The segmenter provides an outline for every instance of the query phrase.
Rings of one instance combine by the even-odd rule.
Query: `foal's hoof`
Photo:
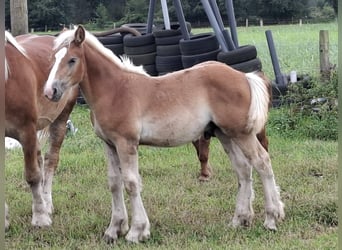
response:
[[[50,227],[52,225],[52,221],[50,217],[46,214],[40,214],[38,215],[33,215],[32,221],[31,224],[36,228],[43,228]]]
[[[251,226],[252,224],[253,218],[253,214],[248,214],[250,215],[245,214],[247,215],[241,215],[235,216],[230,224],[233,228],[243,227],[246,228]]]
[[[116,242],[117,238],[114,238],[109,235],[105,234],[103,238],[104,241],[108,244],[116,244]]]
[[[8,220],[6,218],[5,223],[5,231],[8,231],[9,229],[9,225],[10,225]]]
[[[135,229],[131,228],[129,232],[127,234],[125,238],[128,241],[134,243],[144,242],[150,238],[150,232],[149,228],[150,228],[149,224],[144,224],[144,225],[136,227]]]

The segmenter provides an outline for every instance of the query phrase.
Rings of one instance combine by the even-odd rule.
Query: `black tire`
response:
[[[153,44],[151,44],[140,46],[134,47],[124,46],[124,52],[128,55],[137,55],[146,54],[154,52],[156,52],[156,46],[153,42]]]
[[[170,25],[170,29],[175,30],[181,30],[179,22],[171,22]],[[165,29],[165,25],[163,24],[161,25],[159,25],[155,27],[154,31],[166,30]],[[190,22],[186,22],[186,26],[189,34],[191,31],[191,24]]]
[[[149,64],[147,65],[143,65],[144,70],[150,75],[153,76],[157,76],[158,74],[157,70],[156,69],[156,65],[154,64]]]
[[[180,55],[180,49],[178,44],[174,44],[172,45],[160,45],[156,46],[156,52],[158,56],[171,56]]]
[[[124,46],[131,47],[135,47],[147,45],[154,44],[155,42],[154,37],[152,33],[148,34],[146,34],[139,36],[134,36],[130,34],[125,35],[123,39],[123,42]]]
[[[156,53],[154,51],[153,53],[138,55],[126,55],[132,60],[133,64],[138,66],[140,65],[144,65],[155,64]]]
[[[262,64],[259,58],[256,58],[254,59],[240,63],[231,65],[230,66],[235,69],[240,71],[246,73],[257,71],[261,71],[262,69]]]
[[[122,44],[123,42],[123,37],[120,35],[108,35],[110,36],[97,37],[100,42],[104,45],[117,44]]]
[[[179,55],[175,56],[156,56],[156,68],[158,72],[159,73],[163,73],[176,71],[182,69],[183,69],[181,56]]]
[[[108,45],[103,45],[107,48],[111,50],[114,54],[118,56],[124,54],[124,49],[123,44],[110,44]]]
[[[124,24],[120,26],[122,27],[126,27],[133,28],[137,30],[141,33],[146,33],[147,29],[147,24],[145,23],[127,23],[129,24]]]
[[[157,37],[155,38],[155,42],[157,46],[160,45],[170,45],[179,44],[179,42],[182,37],[182,35],[176,35],[178,36],[162,37]]]
[[[171,30],[158,30],[153,32],[154,37],[157,38],[169,37],[182,35],[181,30],[169,29]]]
[[[240,63],[254,59],[257,57],[257,51],[255,46],[249,45],[245,45],[247,46],[242,46],[234,50],[226,52],[220,52],[218,55],[217,60],[226,64],[229,65]]]
[[[220,48],[216,49],[216,50],[200,54],[196,55],[182,55],[182,63],[184,68],[188,68],[199,63],[207,61],[212,61],[212,60],[216,61],[217,59],[217,55],[220,51],[221,50]]]
[[[203,33],[205,34],[200,34],[191,36],[189,40],[181,39],[179,42],[180,50],[182,55],[194,55],[201,54],[216,50],[219,48],[219,44],[217,39],[215,35],[212,33]]]

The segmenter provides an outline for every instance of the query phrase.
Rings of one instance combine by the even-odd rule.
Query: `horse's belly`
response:
[[[143,125],[142,132],[140,138],[140,144],[149,145],[159,146],[164,147],[169,147],[176,146],[188,143],[198,139],[203,133],[205,128],[208,124],[209,120],[205,119],[191,120],[187,119],[183,120],[176,119],[174,120],[162,120],[151,123],[152,122],[144,123]]]

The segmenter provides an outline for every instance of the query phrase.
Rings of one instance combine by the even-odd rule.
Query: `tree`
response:
[[[276,20],[287,19],[294,18],[292,17],[297,17],[306,16],[308,12],[307,6],[308,2],[308,0],[257,0],[258,6],[260,11],[259,12],[259,16],[263,17],[272,18]]]
[[[28,15],[27,4],[27,0],[10,0],[10,8],[11,28],[11,33],[15,36],[28,33]]]

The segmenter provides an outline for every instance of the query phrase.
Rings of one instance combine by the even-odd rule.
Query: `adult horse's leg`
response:
[[[9,217],[8,206],[6,202],[5,203],[5,230],[7,231],[9,227]]]
[[[66,129],[66,124],[70,114],[76,102],[76,98],[79,91],[76,91],[71,99],[70,99],[61,113],[49,126],[49,148],[45,155],[44,168],[44,178],[43,189],[44,199],[46,203],[49,214],[52,214],[53,210],[52,191],[52,187],[53,177],[59,162],[59,155],[61,147],[65,137],[67,128]]]
[[[41,154],[40,148],[38,143],[35,124],[33,125],[27,125],[25,129],[23,129],[18,138],[22,146],[23,150],[25,166],[25,177],[27,182],[31,188],[33,200],[32,211],[33,212],[31,225],[41,227],[50,226],[52,222],[49,216],[43,196],[42,184],[43,176],[43,160]]]
[[[212,169],[208,161],[209,157],[209,152],[210,138],[205,140],[205,136],[201,136],[199,140],[194,141],[193,144],[196,150],[198,158],[200,162],[201,168],[199,179],[201,181],[208,181],[210,178],[212,174]],[[257,134],[257,137],[262,146],[264,147],[267,152],[268,150],[268,140],[266,134],[266,129],[265,126],[261,132]]]
[[[209,151],[210,139],[205,139],[204,136],[201,136],[199,140],[194,141],[193,144],[196,149],[197,155],[200,162],[201,168],[199,179],[201,181],[207,181],[210,179],[212,172],[211,166],[209,165],[208,160]]]
[[[127,212],[124,201],[123,189],[124,189],[121,171],[120,168],[120,162],[116,150],[116,148],[105,143],[105,148],[107,157],[108,165],[108,181],[110,190],[112,194],[112,209],[111,222],[104,235],[104,238],[107,243],[115,243],[116,239],[121,235],[125,235],[129,229]]]
[[[266,127],[265,127],[257,134],[257,138],[258,140],[267,152],[268,152],[268,139],[266,135]]]
[[[134,242],[138,242],[146,240],[150,237],[150,223],[144,207],[140,193],[142,188],[141,182],[141,178],[139,174],[138,167],[138,142],[121,137],[116,139],[115,143],[118,155],[120,162],[122,177],[124,184],[126,190],[129,195],[130,199],[132,215],[131,227],[125,238],[127,241]]]

